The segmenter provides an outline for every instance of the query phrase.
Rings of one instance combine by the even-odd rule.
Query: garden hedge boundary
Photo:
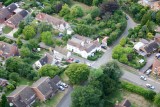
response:
[[[152,101],[154,101],[154,98],[156,94],[157,93],[151,90],[145,89],[141,87],[125,81],[122,81],[122,88],[134,93],[135,93],[142,96],[146,99]]]

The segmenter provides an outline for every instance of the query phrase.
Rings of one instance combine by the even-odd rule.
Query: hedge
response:
[[[157,93],[151,90],[145,89],[141,87],[125,81],[122,81],[122,88],[134,93],[135,93],[142,96],[146,99],[152,101],[153,101],[156,94]]]

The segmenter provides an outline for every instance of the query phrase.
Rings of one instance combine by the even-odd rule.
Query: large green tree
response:
[[[42,76],[48,76],[52,78],[56,75],[58,75],[60,73],[60,69],[56,66],[52,66],[52,65],[47,64],[45,65],[38,70],[39,75]]]
[[[8,102],[7,101],[6,95],[4,93],[1,98],[1,104],[0,102],[1,106],[2,107],[10,107]]]
[[[100,96],[101,98],[102,92],[98,89],[90,86],[86,86],[84,87],[79,87],[75,88],[75,89],[72,94],[72,106],[70,107],[99,107],[100,101],[101,101]]]
[[[156,95],[154,99],[154,104],[158,106],[156,107],[159,107],[160,105],[160,93],[156,94]]]
[[[23,30],[23,34],[25,39],[27,40],[33,38],[36,34],[35,28],[30,25],[26,26],[25,27]]]
[[[73,6],[71,9],[70,14],[74,17],[82,17],[84,13],[83,12],[82,8],[79,6]]]
[[[70,64],[69,66],[65,71],[66,74],[69,78],[69,82],[70,80],[71,84],[79,84],[87,80],[89,75],[89,71],[90,71],[87,65],[83,64],[72,63],[74,64]]]
[[[26,57],[30,57],[31,53],[31,50],[30,52],[29,48],[23,46],[20,50],[20,54],[22,58]]]
[[[70,9],[68,5],[66,4],[64,5],[63,5],[61,10],[59,14],[61,17],[66,15],[70,14]]]

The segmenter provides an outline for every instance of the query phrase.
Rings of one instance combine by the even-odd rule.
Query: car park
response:
[[[156,88],[150,84],[146,84],[146,87],[153,90]]]
[[[147,80],[145,76],[140,76],[140,80],[141,79],[145,81]]]

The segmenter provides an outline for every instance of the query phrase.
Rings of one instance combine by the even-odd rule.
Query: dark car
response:
[[[101,48],[106,49],[108,48],[105,46],[101,46]]]
[[[129,19],[127,15],[126,17],[127,21]]]
[[[79,63],[80,61],[79,60],[75,60],[75,63]]]

